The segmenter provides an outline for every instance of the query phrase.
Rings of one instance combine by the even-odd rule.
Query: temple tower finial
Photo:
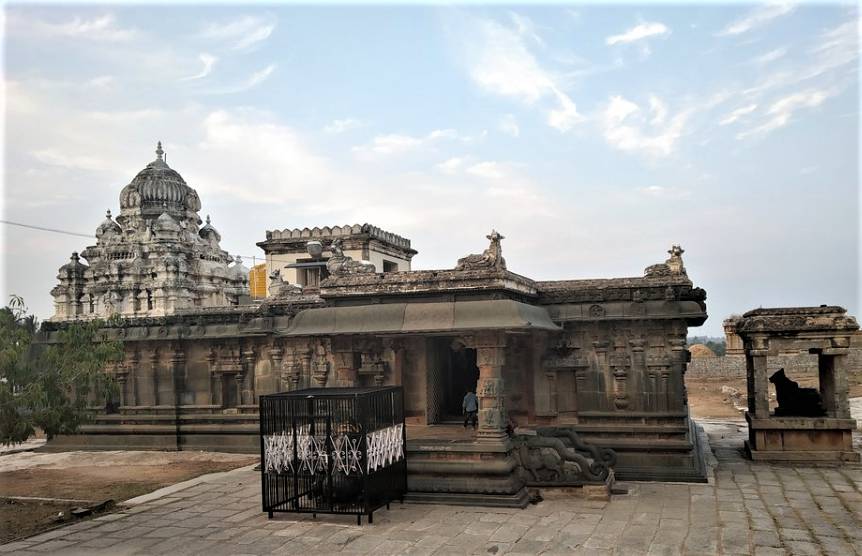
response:
[[[164,152],[162,148],[162,144],[161,141],[158,141],[157,146],[156,152],[158,160],[162,160]]]

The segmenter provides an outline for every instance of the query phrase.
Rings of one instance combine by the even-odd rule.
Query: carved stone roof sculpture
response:
[[[683,263],[682,256],[684,249],[679,245],[674,244],[668,252],[671,256],[663,263],[652,265],[646,268],[644,272],[645,277],[659,277],[679,275],[687,276]]]
[[[341,239],[334,239],[330,247],[333,255],[328,259],[326,264],[328,272],[332,276],[337,276],[346,274],[369,273],[375,273],[376,269],[372,263],[365,261],[354,261],[351,257],[344,254]]]
[[[72,256],[72,261],[60,268],[59,283],[51,292],[55,302],[55,314],[51,319],[59,321],[86,318],[105,317],[111,315],[150,317],[168,315],[187,308],[224,306],[238,303],[240,297],[248,294],[248,269],[219,247],[221,236],[209,222],[199,230],[201,201],[194,189],[187,185],[183,177],[166,163],[160,141],[156,149],[157,158],[140,171],[119,193],[120,214],[113,218],[110,210],[96,231],[96,244],[86,248],[80,255],[90,264],[81,263],[76,252]]]
[[[482,254],[472,254],[459,259],[455,269],[456,271],[477,270],[487,270],[502,271],[506,270],[506,262],[502,255],[501,240],[505,238],[495,230],[485,237],[490,241],[489,248],[485,250]]]

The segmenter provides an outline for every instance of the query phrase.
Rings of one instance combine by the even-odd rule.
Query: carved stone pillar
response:
[[[684,378],[685,371],[690,355],[686,347],[686,336],[684,332],[682,334],[670,339],[669,341],[671,348],[671,378],[666,391],[668,409],[681,409],[684,405],[682,402],[685,398],[682,390],[684,382]]]
[[[646,340],[642,338],[631,338],[629,342],[632,354],[631,359],[632,368],[635,374],[643,380],[646,378],[646,355],[645,350]],[[649,407],[648,400],[638,399],[638,409],[642,410]],[[641,391],[645,390],[642,386]]]
[[[312,383],[318,387],[325,387],[328,379],[330,366],[328,358],[327,340],[321,339],[316,342],[314,346],[314,353],[312,377]]]
[[[748,401],[748,407],[749,413],[758,419],[765,419],[769,417],[769,402],[768,397],[769,389],[767,365],[768,349],[768,338],[764,336],[751,337],[746,346],[746,358]]]
[[[283,359],[285,351],[280,342],[274,341],[269,350],[269,355],[271,360],[272,366],[271,372],[273,377],[273,381],[277,390],[278,391],[287,389],[283,383],[282,374],[282,369]]]
[[[392,383],[396,385],[403,385],[403,376],[402,378],[404,359],[404,351],[403,341],[396,339],[388,338],[383,340],[383,347],[389,351],[390,355],[389,359],[392,376]]]
[[[129,357],[127,370],[128,372],[127,384],[129,389],[128,399],[125,401],[130,405],[135,406],[139,405],[137,379],[139,372],[140,354],[136,345],[132,350]]]
[[[609,355],[609,363],[611,367],[614,379],[614,384],[613,388],[614,396],[614,408],[618,410],[625,410],[629,408],[628,384],[629,372],[631,361],[626,349],[626,344],[624,338],[618,337],[615,342],[614,347],[614,352]]]
[[[175,404],[180,405],[184,404],[184,395],[186,388],[186,380],[185,367],[186,357],[182,345],[178,343],[173,348],[170,361],[173,380],[173,385]]]
[[[505,355],[506,339],[503,333],[490,333],[476,336],[477,363],[479,374],[477,393],[479,400],[479,407],[478,418],[479,424],[478,437],[479,441],[504,441],[507,437],[505,430],[507,420],[504,404],[504,385],[502,375],[502,369],[505,363]]]
[[[849,404],[848,361],[849,347],[833,347],[824,349],[818,354],[819,380],[821,397],[828,416],[841,419],[851,419]],[[832,340],[832,345],[841,344],[849,345],[849,338],[837,338]]]
[[[313,347],[310,345],[301,347],[298,353],[299,361],[299,365],[296,376],[297,382],[297,388],[298,386],[298,379],[300,378],[300,374],[305,377],[312,377],[313,373],[312,364],[314,353]],[[321,387],[325,386],[325,379],[324,384],[320,385],[316,384],[314,385]],[[309,378],[306,378],[306,385]]]
[[[247,346],[242,349],[241,353],[242,371],[241,375],[242,381],[240,393],[241,395],[238,399],[238,405],[251,405],[255,403],[255,390],[254,388],[256,352],[252,346]]]
[[[356,386],[358,382],[358,370],[355,366],[354,359],[354,355],[351,337],[343,338],[337,337],[332,339],[332,347],[335,365],[336,381],[336,385],[344,387],[349,387]]]
[[[115,373],[118,385],[119,395],[119,403],[120,407],[126,406],[127,396],[127,386],[128,368],[125,363],[119,363],[116,368]]]
[[[150,354],[150,363],[152,375],[153,387],[153,405],[157,406],[160,405],[159,386],[159,351],[157,346],[153,346],[152,351]]]
[[[209,375],[209,386],[210,390],[209,395],[211,405],[218,406],[222,406],[223,404],[221,399],[222,395],[221,387],[222,383],[221,378],[217,373],[218,355],[218,351],[215,345],[212,345],[206,359],[208,363]]]
[[[606,376],[606,372],[609,367],[608,354],[609,342],[604,340],[596,340],[592,342],[593,349],[596,356],[596,366],[594,377],[596,387],[594,389],[593,399],[582,409],[587,410],[604,410],[611,409],[613,405],[612,390],[606,387],[606,392],[602,394],[599,381],[603,376]]]

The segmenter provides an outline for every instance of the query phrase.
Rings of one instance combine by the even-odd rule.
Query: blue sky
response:
[[[854,5],[713,5],[709,6],[375,7],[209,6],[5,7],[6,146],[3,209],[4,219],[92,234],[108,208],[117,211],[119,190],[154,157],[155,141],[163,140],[169,163],[196,189],[230,253],[259,256],[266,229],[368,222],[413,239],[416,268],[451,268],[462,255],[483,250],[492,226],[507,236],[502,245],[511,270],[536,279],[638,276],[647,265],[663,261],[672,242],[683,244],[689,277],[708,292],[709,321],[690,333],[720,335],[722,318],[757,306],[839,304],[859,313],[859,163],[858,14]],[[52,313],[50,294],[58,268],[91,240],[3,226],[4,297],[17,292],[42,319]]]

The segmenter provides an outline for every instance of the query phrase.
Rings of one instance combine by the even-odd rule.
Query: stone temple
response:
[[[88,247],[79,254],[72,253],[70,262],[60,268],[57,285],[51,292],[55,302],[55,321],[119,315],[126,317],[152,317],[173,314],[180,309],[235,305],[248,293],[248,270],[239,258],[234,259],[218,245],[222,237],[207,218],[203,227],[199,214],[201,203],[196,191],[186,184],[180,174],[168,166],[160,142],[156,151],[157,158],[140,171],[120,192],[120,213],[114,220],[109,209],[105,219],[96,229],[96,245]],[[82,256],[88,264],[81,263]]]
[[[107,370],[117,378],[121,390],[106,413],[104,401],[93,407],[97,418],[78,435],[57,437],[49,449],[203,449],[258,452],[257,401],[260,395],[309,387],[399,385],[404,387],[410,491],[415,498],[520,506],[527,503],[525,484],[542,480],[561,483],[572,469],[588,474],[589,464],[580,461],[570,443],[589,445],[595,461],[614,451],[616,477],[624,479],[706,481],[695,427],[689,416],[684,379],[689,354],[686,348],[687,329],[706,320],[705,292],[689,280],[679,246],[673,246],[666,261],[648,266],[641,275],[625,278],[537,281],[509,270],[503,254],[503,236],[492,230],[484,252],[454,258],[451,269],[409,270],[415,251],[406,239],[368,224],[267,232],[262,242],[271,278],[266,299],[251,301],[247,296],[247,270],[219,247],[220,236],[210,223],[200,227],[198,195],[163,159],[160,147],[156,158],[120,192],[120,215],[99,225],[96,245],[88,248],[62,268],[54,294],[57,312],[41,331],[40,342],[56,342],[57,330],[71,320],[120,315],[105,326],[107,335],[124,341],[126,359]],[[471,438],[459,425],[463,395],[474,387],[480,402],[478,434]],[[542,452],[520,451],[506,430],[511,427],[545,436]]]

